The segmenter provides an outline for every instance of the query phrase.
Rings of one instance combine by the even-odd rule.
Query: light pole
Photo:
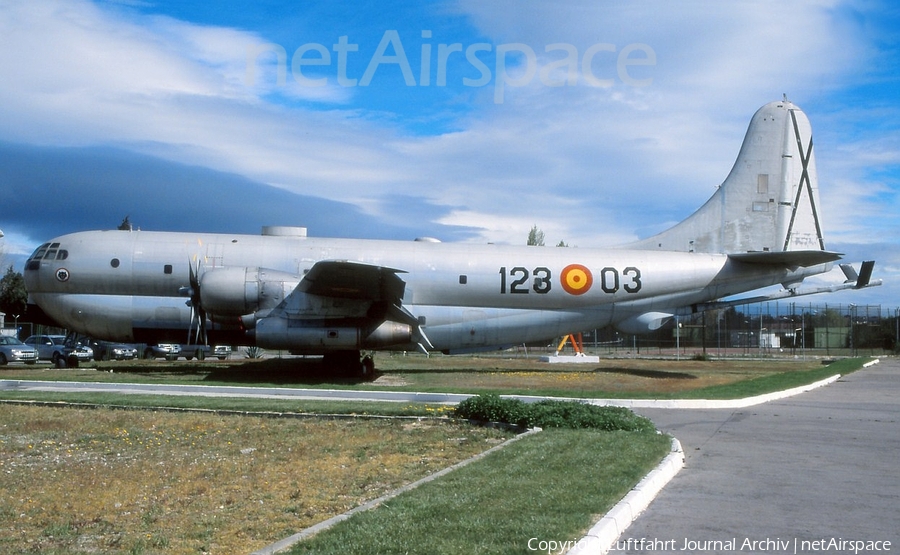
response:
[[[896,353],[900,347],[900,308],[896,308],[895,311],[895,340],[894,349]]]
[[[680,332],[681,324],[678,319],[677,314],[675,318],[676,324],[675,330],[676,336],[676,360],[680,361]]]

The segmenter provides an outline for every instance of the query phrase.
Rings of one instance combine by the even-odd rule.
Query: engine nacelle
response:
[[[657,330],[668,322],[674,315],[669,313],[653,312],[649,312],[640,315],[636,315],[614,324],[614,326],[618,331],[629,334],[642,335]]]
[[[200,277],[200,304],[206,312],[213,315],[238,317],[275,307],[288,295],[293,291],[302,279],[301,276],[280,271],[254,267],[227,267],[208,270]]]
[[[409,325],[390,321],[386,321],[371,331],[365,328],[343,325],[330,326],[320,320],[315,324],[307,322],[301,323],[283,318],[261,318],[256,323],[255,336],[257,346],[268,349],[289,350],[295,352],[307,352],[311,354],[320,354],[332,351],[370,349],[375,349],[412,343],[412,331]]]

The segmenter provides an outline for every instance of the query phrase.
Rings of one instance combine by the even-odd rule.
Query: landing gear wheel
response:
[[[360,366],[361,378],[366,381],[373,381],[375,378],[375,365],[374,360],[371,356],[367,356],[362,359]]]
[[[340,351],[325,354],[323,358],[323,364],[328,372],[342,376],[351,377],[361,379],[368,381],[373,380],[375,376],[375,369],[374,360],[369,356],[362,358],[360,351]]]

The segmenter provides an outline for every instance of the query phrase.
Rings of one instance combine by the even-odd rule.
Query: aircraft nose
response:
[[[26,288],[30,293],[38,293],[52,285],[54,281],[64,282],[68,280],[68,271],[57,266],[67,259],[69,254],[67,249],[61,246],[60,242],[54,240],[38,247],[25,263],[24,277]],[[56,275],[52,281],[50,274]]]

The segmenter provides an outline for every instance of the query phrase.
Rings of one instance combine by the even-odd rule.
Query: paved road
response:
[[[676,553],[691,552],[728,553],[869,553],[881,548],[900,552],[900,360],[888,359],[873,367],[850,375],[831,385],[794,397],[740,410],[680,410],[636,409],[653,420],[660,429],[677,437],[684,446],[686,466],[617,542],[611,553]],[[883,543],[858,544],[847,544],[846,540]]]

